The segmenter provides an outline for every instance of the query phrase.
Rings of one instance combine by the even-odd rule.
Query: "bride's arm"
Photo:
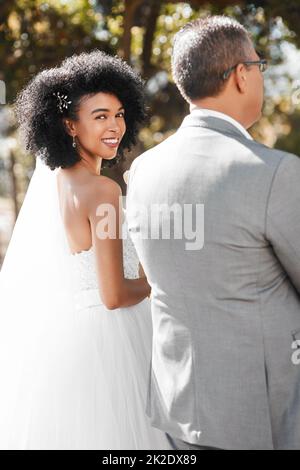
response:
[[[113,309],[130,306],[138,303],[150,294],[150,287],[145,277],[137,279],[128,279],[124,278],[123,264],[123,255],[122,240],[118,235],[122,232],[120,221],[122,221],[122,194],[119,185],[109,178],[103,177],[98,177],[94,185],[90,188],[88,206],[88,216],[91,228],[94,251],[96,256],[96,265],[98,277],[100,295],[103,302],[108,309]],[[110,236],[104,238],[105,233],[110,233]]]

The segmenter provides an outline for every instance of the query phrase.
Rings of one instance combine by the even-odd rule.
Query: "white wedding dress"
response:
[[[39,243],[39,235],[32,242],[33,233],[29,231],[27,243],[19,253],[27,256],[26,267],[20,275],[17,265],[13,266],[12,255],[4,267],[0,290],[7,298],[0,303],[0,449],[172,449],[164,432],[151,426],[145,413],[152,340],[152,326],[150,304],[148,298],[133,307],[109,310],[101,302],[98,289],[93,248],[75,255],[63,253],[60,269],[55,272],[61,283],[67,277],[66,264],[72,275],[72,291],[74,295],[74,304],[69,295],[64,297],[69,286],[52,286],[51,268],[54,252],[47,259],[47,266],[34,266],[34,262],[46,263],[46,260],[40,260],[46,248],[44,244],[35,248],[35,243]],[[127,279],[137,277],[138,261],[132,242],[128,237],[124,242],[124,268]],[[52,230],[53,220],[49,220],[51,210],[47,202],[44,218],[39,221],[40,230],[48,223],[48,230]],[[13,273],[15,297],[9,291],[9,267]],[[28,276],[35,285],[30,287]],[[26,284],[26,291],[22,289],[22,282]],[[15,236],[19,242],[20,234]]]

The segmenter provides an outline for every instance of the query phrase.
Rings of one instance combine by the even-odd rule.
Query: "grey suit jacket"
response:
[[[195,444],[226,449],[300,449],[300,349],[300,314],[300,159],[296,156],[272,149],[246,138],[235,126],[224,120],[211,117],[202,118],[193,112],[186,117],[175,134],[134,161],[130,171],[127,201],[127,217],[129,230],[152,289],[153,344],[146,411],[153,425],[182,440]],[[187,251],[185,238],[146,238],[143,225],[148,223],[140,208],[154,205],[204,204],[204,243],[201,249]],[[158,230],[168,215],[163,215],[152,222]]]

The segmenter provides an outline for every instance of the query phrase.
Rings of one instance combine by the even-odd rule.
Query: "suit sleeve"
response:
[[[300,295],[300,158],[290,154],[286,154],[281,161],[273,180],[268,202],[266,214],[266,235],[273,247],[275,253],[295,287]]]

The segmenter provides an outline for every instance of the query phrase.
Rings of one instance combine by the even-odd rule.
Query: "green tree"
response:
[[[281,46],[285,40],[299,47],[300,9],[300,0],[293,0],[283,4],[281,0],[256,0],[250,1],[218,0],[211,3],[201,0],[180,1],[136,0],[13,0],[0,2],[0,77],[7,85],[7,105],[12,104],[17,93],[26,82],[41,69],[55,65],[66,56],[96,47],[113,54],[118,53],[139,70],[145,80],[149,103],[149,121],[141,131],[139,145],[128,157],[126,165],[141,151],[158,143],[174,131],[188,110],[173,82],[170,73],[170,57],[173,37],[177,30],[188,21],[204,14],[228,14],[234,16],[252,32],[255,44],[275,65],[281,63],[283,56]],[[275,99],[272,93],[267,93],[265,115],[261,122],[253,128],[252,133],[263,141],[275,146],[277,137],[293,131],[292,113],[297,110],[288,94]],[[13,197],[16,202],[16,213],[21,202],[34,162],[30,156],[25,158],[23,150],[19,147],[10,158],[13,164],[6,164],[16,192]],[[120,183],[125,191],[121,174],[127,166],[122,166],[106,172]],[[277,76],[272,72],[268,81],[270,89],[276,86]],[[13,124],[6,129],[8,134],[15,137],[15,128]],[[292,80],[287,74],[286,79],[292,90]],[[294,151],[298,150],[298,139],[292,139],[295,144]]]

